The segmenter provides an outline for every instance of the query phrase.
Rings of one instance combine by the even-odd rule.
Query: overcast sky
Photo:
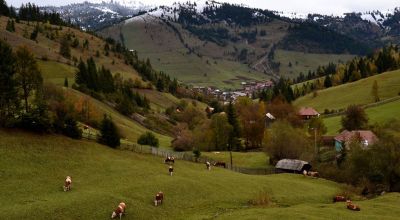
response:
[[[244,4],[254,7],[266,9],[290,12],[308,13],[310,12],[328,14],[338,14],[346,12],[363,12],[375,10],[385,11],[389,9],[393,9],[396,7],[400,7],[400,0],[224,0],[226,1],[220,0],[222,2],[226,2]],[[29,2],[36,3],[40,5],[62,5],[79,2],[83,2],[85,0],[10,0],[6,0],[9,5],[13,5],[18,7],[23,3]],[[157,5],[168,5],[180,0],[136,0],[146,4]],[[181,2],[185,2],[188,0],[184,0]]]

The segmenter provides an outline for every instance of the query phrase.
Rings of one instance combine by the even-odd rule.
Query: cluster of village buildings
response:
[[[194,86],[192,89],[196,92],[198,92],[207,95],[211,95],[217,98],[218,100],[226,102],[231,100],[234,101],[239,97],[246,97],[244,96],[250,97],[254,94],[273,87],[274,83],[270,80],[265,80],[267,81],[247,82],[243,82],[241,83],[242,87],[241,89],[232,91],[223,91],[217,88],[212,87]]]

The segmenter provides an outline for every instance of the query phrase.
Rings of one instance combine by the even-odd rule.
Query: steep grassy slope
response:
[[[123,219],[207,219],[217,217],[235,219],[275,219],[285,217],[303,216],[307,219],[332,218],[340,217],[344,219],[394,219],[400,214],[398,207],[400,200],[400,194],[389,194],[375,200],[360,202],[364,210],[357,213],[346,210],[343,204],[331,204],[331,196],[341,190],[336,183],[320,179],[304,178],[303,176],[287,174],[266,176],[252,176],[240,174],[217,168],[207,172],[204,165],[180,161],[176,161],[174,177],[167,175],[167,166],[163,164],[161,158],[111,149],[91,142],[77,141],[58,136],[44,136],[28,134],[15,131],[0,131],[0,173],[2,180],[0,191],[0,211],[6,219],[107,219],[120,201],[127,202],[127,214]],[[273,207],[249,207],[248,201],[255,198],[260,191],[266,191],[272,198],[274,203]],[[165,194],[164,204],[160,207],[154,207],[152,203],[153,195],[161,189]],[[66,193],[61,190],[65,175],[71,175],[73,180],[73,190]]]
[[[282,50],[278,49],[280,50],[276,50],[275,55],[274,62],[280,62],[280,74],[286,78],[296,78],[301,72],[305,75],[307,75],[309,71],[314,71],[320,66],[329,64],[329,62],[336,63],[343,63],[353,58],[355,55],[339,54],[324,54],[306,53],[294,51]]]
[[[398,96],[400,89],[400,70],[388,72],[377,75],[351,83],[333,87],[319,91],[318,92],[318,96],[314,98],[311,94],[301,97],[293,103],[297,106],[310,106],[314,108],[318,111],[322,112],[326,109],[332,110],[333,109],[343,109],[352,104],[358,104],[362,105],[372,103],[373,99],[371,92],[373,83],[376,79],[378,83],[379,91],[379,96],[382,100]]]
[[[381,124],[385,123],[391,120],[391,119],[398,118],[398,115],[400,111],[400,100],[397,100],[397,101],[374,107],[368,108],[365,110],[367,114],[369,119],[369,123],[372,124],[378,123]],[[327,127],[328,131],[327,132],[328,135],[333,135],[338,133],[339,129],[341,129],[341,116],[334,116],[336,117],[332,117],[324,118],[324,122]]]
[[[38,35],[36,41],[30,40],[29,37],[36,25],[35,22],[28,23],[23,21],[15,24],[17,31],[12,33],[5,30],[6,25],[8,18],[6,17],[0,17],[0,37],[10,44],[14,48],[24,45],[31,49],[37,58],[64,64],[73,67],[73,62],[62,57],[59,53],[61,39],[67,32],[74,36],[79,40],[79,46],[76,48],[71,48],[71,57],[85,60],[90,57],[93,57],[99,68],[103,65],[114,73],[119,72],[126,78],[139,78],[138,73],[132,68],[124,63],[123,59],[119,58],[117,54],[110,52],[109,56],[104,56],[104,50],[105,42],[101,39],[75,29],[64,27],[40,24],[42,31]],[[82,49],[84,39],[89,41],[89,45],[88,49]],[[47,35],[55,37],[53,39],[46,37]],[[100,56],[96,56],[98,51]],[[28,34],[27,38],[23,37]],[[54,66],[54,63],[49,64]],[[48,29],[45,28],[46,25]]]

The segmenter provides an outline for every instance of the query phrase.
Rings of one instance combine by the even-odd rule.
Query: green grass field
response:
[[[276,50],[274,62],[281,62],[279,73],[286,78],[295,78],[302,72],[306,76],[308,73],[308,71],[314,71],[320,66],[329,64],[329,62],[336,63],[344,63],[354,57],[354,55],[338,54],[320,54],[306,53],[294,51],[280,50]],[[292,63],[291,67],[289,67],[289,63]]]
[[[398,118],[398,114],[400,111],[400,100],[399,100],[392,102],[374,107],[368,108],[364,111],[367,113],[369,120],[369,124],[373,124],[377,123],[382,124],[387,122],[391,120],[391,119]],[[329,135],[333,135],[338,133],[338,131],[341,127],[341,117],[343,116],[334,116],[336,117],[332,117],[324,118],[324,122],[328,130],[327,133]]]
[[[342,190],[335,182],[319,179],[306,178],[300,175],[286,174],[263,176],[253,176],[241,174],[218,168],[207,171],[204,165],[181,161],[176,161],[174,177],[170,177],[167,172],[167,166],[162,163],[162,158],[116,150],[92,142],[78,141],[55,135],[36,135],[15,131],[0,131],[0,174],[2,180],[0,190],[0,211],[5,219],[108,219],[120,201],[127,203],[127,213],[122,219],[273,219],[397,219],[400,214],[400,193],[391,193],[373,200],[356,202],[362,206],[362,212],[353,212],[346,210],[344,204],[331,204],[331,197]],[[250,206],[248,201],[254,199],[261,192],[267,192],[272,199],[273,204],[269,207]],[[154,194],[161,189],[165,194],[164,205],[155,208],[152,202]],[[66,175],[72,176],[72,192],[62,192],[62,186]]]
[[[240,167],[257,168],[265,168],[269,166],[268,162],[267,164],[268,159],[267,155],[263,152],[248,152],[244,153],[240,152],[232,152],[232,157],[233,165],[236,166]],[[213,159],[217,161],[223,161],[227,163],[230,163],[230,153],[228,152],[221,152],[217,153],[213,152],[201,152],[202,156],[205,156]]]
[[[63,86],[65,78],[68,78],[68,82],[70,87],[75,81],[75,73],[77,69],[71,66],[61,63],[53,61],[46,61],[38,60],[38,64],[39,68],[40,69],[44,80],[48,82],[50,82],[58,86]]]
[[[372,86],[375,79],[378,83],[380,100],[382,100],[398,96],[400,89],[400,70],[387,72],[354,82],[318,91],[318,97],[313,98],[311,94],[301,97],[294,102],[294,105],[299,107],[304,106],[315,108],[317,111],[322,112],[326,109],[345,109],[348,105],[353,104],[365,105],[366,104],[373,103],[373,98],[371,94]]]

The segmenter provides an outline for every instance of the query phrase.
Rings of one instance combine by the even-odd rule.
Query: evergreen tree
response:
[[[164,90],[164,82],[160,77],[157,81],[157,82],[156,86],[158,91],[163,92]]]
[[[104,115],[104,117],[101,123],[100,128],[100,133],[99,140],[98,138],[99,143],[104,144],[113,148],[115,148],[118,146],[120,146],[120,136],[118,130],[116,126],[110,117],[106,115]]]
[[[75,75],[75,82],[79,85],[85,85],[87,86],[88,81],[88,77],[87,68],[85,63],[81,58],[80,61],[78,65],[78,70]]]
[[[68,59],[72,58],[71,57],[70,41],[69,40],[66,34],[61,40],[60,44],[60,48],[59,53],[64,57]]]
[[[14,21],[9,19],[7,22],[6,29],[7,31],[11,32],[15,32],[15,28]]]
[[[232,129],[229,135],[229,144],[231,149],[233,149],[240,150],[241,146],[239,138],[240,138],[240,128],[237,113],[236,115],[236,110],[232,102],[229,102],[229,104],[227,108],[227,116],[229,124],[232,126]]]
[[[324,87],[327,88],[331,87],[332,85],[332,81],[330,75],[328,75],[330,74],[326,75],[324,82]]]
[[[15,65],[15,57],[10,46],[2,40],[0,40],[0,58],[1,56],[0,63],[0,126],[6,126],[9,122],[9,120],[13,119],[17,109],[19,105],[19,101],[17,93],[17,85],[14,77],[16,72]]]
[[[87,82],[87,86],[90,90],[91,89],[95,91],[98,91],[98,77],[96,64],[93,58],[92,57],[87,60],[87,75],[88,77]]]
[[[9,13],[9,9],[5,0],[0,0],[0,16],[9,16],[10,12]]]
[[[64,87],[68,87],[67,88],[69,87],[68,79],[66,76],[64,82]]]

